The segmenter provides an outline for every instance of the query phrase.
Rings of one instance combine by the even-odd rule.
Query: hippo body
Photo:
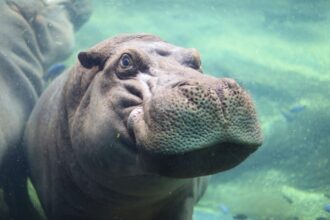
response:
[[[55,219],[134,220],[192,220],[193,207],[206,189],[207,175],[229,169],[237,165],[261,145],[262,139],[253,104],[248,94],[231,79],[219,79],[202,74],[198,50],[181,48],[167,43],[155,36],[144,34],[136,35],[121,35],[100,43],[86,52],[81,52],[78,56],[79,62],[67,73],[57,78],[41,97],[29,120],[25,135],[25,148],[31,173],[31,177],[47,216],[51,220]]]
[[[59,61],[69,55],[73,46],[72,32],[73,30],[72,25],[67,17],[66,12],[59,13],[59,20],[51,20],[45,16],[46,9],[41,1],[28,1],[23,5],[18,1],[8,1],[0,0],[1,8],[0,14],[1,20],[0,49],[0,81],[1,85],[0,99],[2,106],[0,113],[0,128],[0,162],[8,150],[9,146],[17,145],[21,138],[24,125],[42,89],[42,76],[45,70],[51,63]],[[37,34],[42,25],[41,22],[48,23],[55,26],[59,22],[63,22],[62,29],[54,30],[54,33],[49,33],[46,36],[39,32],[39,39],[37,39]],[[47,41],[54,41],[54,39],[49,39],[49,34],[53,35],[55,33],[59,35],[58,39],[62,45],[57,48],[56,43],[47,45]],[[37,12],[43,11],[38,16],[39,21],[31,24],[27,21],[32,19],[36,16]],[[50,48],[42,48],[43,45]]]
[[[25,177],[24,161],[21,154],[20,143],[22,139],[26,122],[43,88],[43,83],[42,76],[50,65],[65,59],[72,52],[74,40],[74,29],[77,28],[71,20],[72,13],[65,9],[64,2],[60,4],[45,3],[41,0],[0,0],[1,9],[0,14],[0,100],[1,105],[0,112],[0,184],[4,191],[6,201],[9,207],[16,206],[12,211],[11,218],[24,219],[29,218],[24,207],[28,202],[25,186],[26,182]],[[81,20],[85,20],[91,12],[86,10],[86,14],[82,15],[76,14]],[[65,1],[68,5],[70,1]]]

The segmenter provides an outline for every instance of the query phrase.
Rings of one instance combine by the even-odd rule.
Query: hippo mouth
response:
[[[188,178],[213,174],[231,169],[244,160],[260,146],[260,144],[250,145],[237,144],[224,142],[225,143],[216,143],[200,149],[187,152],[181,154],[169,155],[157,155],[145,153],[142,155],[145,169],[152,173],[156,173],[163,176],[174,178]]]
[[[141,158],[141,165],[150,173],[172,178],[189,178],[214,174],[219,172],[228,170],[236,166],[247,158],[251,154],[257,150],[262,143],[262,140],[251,143],[243,143],[221,142],[217,142],[188,151],[172,154],[156,153],[144,150],[145,147],[141,146],[137,147]],[[134,120],[137,120],[144,113],[143,108],[139,106],[132,110],[127,121],[127,126],[132,139],[135,139],[135,135],[133,129]]]

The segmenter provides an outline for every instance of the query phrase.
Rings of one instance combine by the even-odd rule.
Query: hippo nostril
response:
[[[240,87],[236,81],[232,79],[226,78],[222,80],[224,81],[223,82],[228,89],[237,90],[240,88]]]
[[[219,80],[217,84],[216,83],[215,91],[217,94],[221,102],[225,101],[228,95],[236,95],[240,94],[242,90],[238,83],[234,80],[229,78],[224,78],[220,80]]]

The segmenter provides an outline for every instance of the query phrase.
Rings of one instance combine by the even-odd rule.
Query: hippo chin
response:
[[[127,220],[176,219],[185,220],[192,219],[193,206],[202,195],[206,187],[206,177],[200,177],[232,168],[241,162],[261,145],[262,137],[253,104],[249,95],[234,80],[207,76],[202,73],[200,57],[196,50],[177,47],[151,35],[141,34],[119,36],[100,43],[87,52],[81,52],[78,56],[79,62],[70,72],[59,77],[44,93],[33,112],[27,127],[25,136],[26,150],[32,179],[46,213],[49,219],[118,219]]]

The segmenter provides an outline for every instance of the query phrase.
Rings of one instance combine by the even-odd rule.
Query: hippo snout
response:
[[[166,175],[177,177],[188,177],[196,175],[206,175],[231,168],[257,149],[262,144],[262,137],[253,102],[248,93],[244,90],[232,79],[217,79],[208,77],[203,80],[180,81],[169,86],[161,87],[155,90],[149,102],[133,111],[129,120],[130,126],[133,130],[135,135],[137,146],[145,157],[146,165],[153,171]]]

